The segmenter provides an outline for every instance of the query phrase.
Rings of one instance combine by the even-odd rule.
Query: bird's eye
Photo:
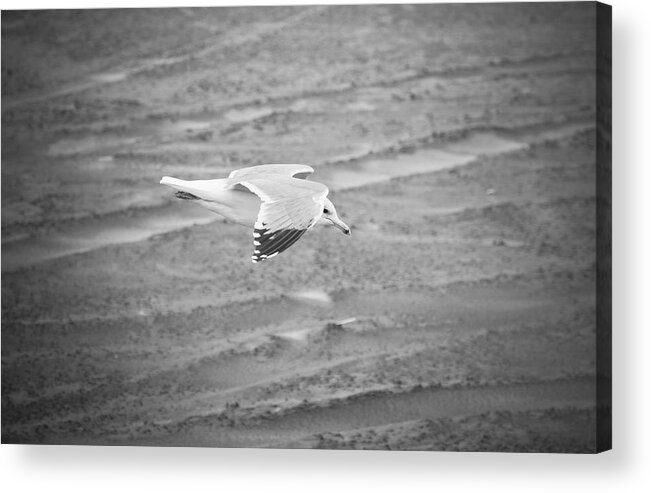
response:
[[[329,210],[326,208],[324,208],[323,211],[324,213],[329,214]]]

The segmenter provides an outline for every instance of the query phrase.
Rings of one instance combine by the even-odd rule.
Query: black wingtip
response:
[[[253,263],[257,263],[274,257],[288,248],[296,242],[306,231],[305,229],[296,229],[290,228],[274,231],[264,228],[254,228],[254,243],[255,249],[252,256]]]

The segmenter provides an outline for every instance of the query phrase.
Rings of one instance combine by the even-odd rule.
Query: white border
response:
[[[647,308],[651,301],[646,281],[650,276],[651,177],[648,146],[651,142],[649,119],[651,86],[650,70],[651,36],[649,3],[636,0],[613,0],[614,104],[613,213],[614,273],[613,277],[614,327],[614,451],[596,456],[391,452],[374,452],[95,447],[0,446],[0,481],[6,491],[92,491],[96,492],[143,491],[299,491],[374,491],[409,492],[413,489],[432,491],[513,492],[641,491],[650,484],[651,410],[649,394],[651,322]],[[32,0],[10,1],[0,0],[0,8],[68,8],[240,4],[245,2],[114,0]],[[267,5],[291,3],[255,0],[247,4]],[[298,3],[374,3],[370,2],[303,2]]]

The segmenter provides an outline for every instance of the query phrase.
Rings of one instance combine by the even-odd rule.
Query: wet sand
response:
[[[595,167],[593,13],[589,5],[472,5],[136,10],[128,15],[141,29],[125,28],[126,11],[87,11],[78,20],[68,11],[3,14],[2,186],[2,439],[6,443],[51,443],[582,452],[595,450]],[[157,183],[164,174],[191,179],[225,176],[231,169],[266,162],[305,162],[317,169],[313,179],[328,184],[342,218],[354,228],[350,239],[329,229],[313,231],[272,261],[252,266],[250,232],[175,198]],[[94,31],[92,20],[110,28]],[[48,21],[49,31],[35,29]]]

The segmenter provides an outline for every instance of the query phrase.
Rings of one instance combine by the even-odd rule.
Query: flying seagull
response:
[[[192,200],[201,205],[233,222],[253,229],[254,252],[251,260],[255,263],[274,257],[291,246],[308,230],[318,224],[334,226],[350,236],[350,228],[338,218],[335,207],[327,197],[329,189],[323,184],[304,179],[315,170],[310,166],[297,164],[266,164],[232,171],[228,178],[220,179],[187,181],[165,176],[159,182],[176,190],[176,197],[187,200]]]

